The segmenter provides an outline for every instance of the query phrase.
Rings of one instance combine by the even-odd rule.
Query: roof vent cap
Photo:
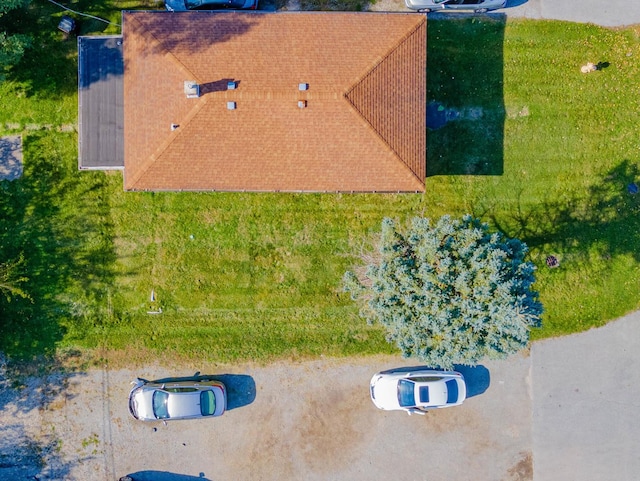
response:
[[[227,90],[235,90],[237,86],[236,82],[234,81],[230,81],[228,82],[227,83]]]
[[[228,101],[227,104],[227,109],[230,110],[235,110],[236,108],[236,102],[232,101]]]
[[[307,83],[299,83],[298,86],[299,91],[307,91],[309,88],[309,84]]]
[[[298,103],[298,107],[301,108],[301,109],[306,107],[307,105],[307,101],[305,100],[299,100]]]
[[[184,81],[184,92],[187,98],[198,98],[200,95],[200,86],[198,85],[196,81]]]

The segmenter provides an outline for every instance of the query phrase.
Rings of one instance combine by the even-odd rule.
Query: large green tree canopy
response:
[[[14,9],[24,6],[28,3],[28,0],[0,0],[0,15]]]
[[[474,365],[484,358],[503,358],[528,345],[530,327],[540,325],[542,306],[531,286],[535,281],[533,264],[524,260],[528,248],[520,240],[507,238],[498,232],[490,232],[488,225],[468,215],[459,220],[444,216],[434,224],[427,218],[414,218],[409,228],[402,231],[390,218],[383,221],[378,250],[370,255],[366,270],[345,273],[344,287],[361,306],[361,314],[370,322],[379,322],[387,328],[389,342],[396,342],[404,357],[417,357],[431,366],[451,369],[456,364]]]
[[[28,279],[20,274],[24,261],[24,257],[20,256],[18,259],[8,262],[0,263],[0,292],[9,302],[14,297],[18,297],[29,298],[29,295],[19,286],[28,280]]]
[[[4,24],[0,30],[0,72],[17,63],[22,57],[26,48],[30,47],[31,41],[30,36],[19,34],[7,34]],[[2,16],[11,10],[24,7],[28,4],[29,0],[0,0],[0,22],[2,22]]]

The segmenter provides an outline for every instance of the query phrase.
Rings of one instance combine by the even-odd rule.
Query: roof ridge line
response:
[[[369,130],[373,132],[378,139],[391,151],[398,162],[416,178],[421,185],[424,185],[424,181],[420,179],[420,178],[402,158],[398,152],[392,147],[373,126],[360,112],[357,108],[355,108],[349,99],[347,99],[348,103],[352,105],[354,111],[358,114],[357,116],[367,125]]]
[[[140,28],[144,31],[146,36],[151,37],[154,43],[158,45],[164,52],[164,56],[168,57],[188,74],[192,76],[193,80],[200,83],[200,79],[182,62],[178,58],[178,57],[169,50],[165,48],[161,41],[150,31],[145,27],[145,25],[136,19],[135,20],[135,16],[128,16],[128,18],[133,18]]]
[[[348,98],[347,96],[365,79],[371,75],[385,60],[389,58],[392,53],[396,50],[409,38],[414,34],[415,34],[418,29],[422,27],[423,23],[426,23],[426,15],[423,20],[415,25],[411,30],[403,35],[382,57],[378,57],[379,60],[372,65],[372,67],[367,70],[366,73],[359,77],[343,95]]]
[[[143,166],[139,169],[131,181],[131,189],[140,180],[164,152],[168,148],[178,135],[180,135],[193,119],[195,116],[207,102],[206,97],[202,96],[199,101],[189,112],[185,118],[185,123],[180,125],[175,131],[171,132],[159,146],[147,159]]]
[[[424,183],[413,169],[403,158],[400,154],[382,134],[375,127],[371,122],[355,104],[349,96],[358,86],[368,78],[397,50],[422,27],[426,22],[426,15],[424,18],[413,27],[410,31],[406,33],[387,51],[385,55],[352,85],[343,95],[348,104],[357,112],[359,117],[368,125],[370,130],[374,132],[377,137],[386,145],[400,163],[422,184]]]
[[[201,83],[199,78],[194,75],[172,52],[168,50],[154,34],[142,23],[134,16],[128,16],[128,18],[135,22],[140,30],[144,31],[144,36],[150,39],[153,44],[149,47],[154,48],[154,44],[163,51],[158,53],[159,56],[167,58],[170,62],[174,63],[189,76],[198,83]],[[165,151],[173,140],[179,133],[177,130],[165,138],[161,145],[152,153],[138,170],[131,180],[131,186],[135,185],[140,179],[153,165],[161,153]],[[206,97],[201,97],[201,100],[193,108],[185,118],[186,122],[182,125],[186,126],[195,115],[202,107],[206,101]]]

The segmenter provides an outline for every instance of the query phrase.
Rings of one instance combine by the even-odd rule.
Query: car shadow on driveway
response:
[[[227,406],[227,410],[229,410],[245,406],[254,402],[256,395],[256,387],[254,379],[250,375],[234,374],[222,374],[220,375],[214,375],[206,376],[206,378],[220,381],[224,383],[228,391]]]
[[[455,365],[454,370],[461,373],[464,377],[467,388],[467,398],[468,398],[482,394],[487,390],[490,384],[490,373],[487,368],[481,365],[472,366],[460,365]]]
[[[205,474],[200,472],[200,476],[195,476],[171,473],[170,472],[162,471],[145,470],[129,474],[118,479],[120,481],[211,481],[203,475]]]
[[[467,393],[466,397],[468,398],[482,394],[487,390],[490,384],[490,374],[488,369],[481,365],[472,366],[460,365],[454,365],[454,370],[461,373],[464,377],[465,382],[467,389]],[[435,368],[424,366],[404,366],[383,371],[383,373],[391,373],[401,371],[403,372],[408,370],[415,371],[430,370]]]
[[[151,381],[158,383],[166,383],[184,381],[197,381],[214,380],[222,382],[227,387],[227,410],[239,408],[250,404],[254,402],[256,395],[256,387],[254,379],[251,376],[242,374],[202,374],[198,372],[192,376],[164,378]]]

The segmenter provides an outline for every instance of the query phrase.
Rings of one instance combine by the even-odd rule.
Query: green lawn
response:
[[[608,30],[594,26],[548,21],[515,21],[478,24],[471,21],[431,22],[429,33],[429,98],[446,101],[455,106],[484,108],[486,120],[462,120],[429,136],[429,166],[431,174],[469,172],[477,175],[434,176],[428,180],[430,204],[442,197],[447,211],[476,213],[512,236],[522,238],[531,248],[531,258],[539,267],[537,287],[545,307],[544,327],[532,334],[536,338],[575,332],[603,323],[638,307],[639,294],[638,269],[640,239],[639,198],[627,193],[627,184],[640,181],[637,134],[639,47],[637,30]],[[608,65],[600,71],[585,76],[579,70],[587,61]],[[550,253],[560,258],[561,268],[548,269],[544,261]],[[481,75],[468,72],[470,63],[488,65]],[[485,172],[503,171],[501,175],[487,176]],[[447,67],[432,71],[434,62]],[[488,133],[485,124],[493,126]],[[483,45],[484,51],[473,47]]]
[[[428,22],[428,97],[460,112],[462,118],[428,135],[428,192],[423,195],[383,195],[180,193],[123,193],[121,174],[77,171],[77,134],[59,131],[57,127],[77,122],[75,41],[64,41],[55,28],[61,12],[42,0],[33,2],[25,29],[33,29],[38,46],[0,84],[0,131],[24,133],[25,174],[19,181],[0,183],[0,260],[24,255],[25,288],[32,300],[0,298],[3,334],[0,349],[15,357],[28,357],[65,348],[103,348],[155,357],[183,357],[205,362],[393,352],[379,327],[366,325],[340,287],[341,277],[366,247],[384,215],[404,220],[411,216],[474,213],[512,236],[520,237],[531,247],[531,259],[539,267],[537,287],[545,306],[544,327],[533,332],[534,339],[573,332],[602,324],[639,306],[640,198],[627,194],[627,183],[639,181],[636,124],[640,51],[637,33],[633,29],[615,30],[558,22],[470,19]],[[117,9],[141,6],[117,1],[96,4],[82,1],[75,8],[119,22]],[[117,27],[91,20],[81,23],[82,33],[117,33]],[[603,70],[584,76],[579,67],[588,61],[609,63]],[[550,253],[560,258],[560,268],[549,269],[544,261]]]

